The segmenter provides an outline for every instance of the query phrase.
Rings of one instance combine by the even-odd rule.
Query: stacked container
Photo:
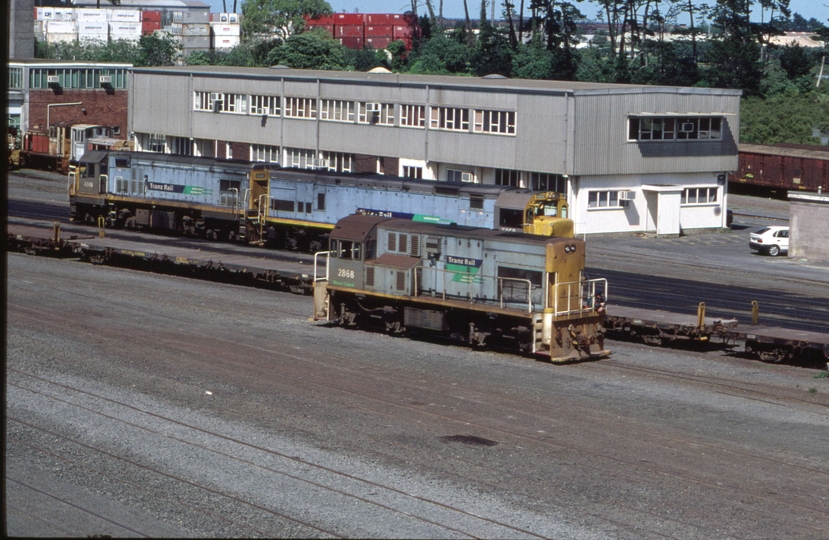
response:
[[[412,50],[412,40],[416,32],[416,20],[412,15],[392,14],[354,14],[340,13],[306,20],[306,26],[310,29],[323,29],[345,46],[352,49],[361,49],[366,46],[376,49],[386,49],[391,42],[397,40],[403,41],[407,50]]]
[[[48,43],[73,42],[77,40],[77,34],[76,23],[73,21],[63,21],[47,20],[45,23],[45,28],[46,40]]]
[[[230,49],[240,44],[241,28],[239,23],[217,22],[211,22],[210,25],[212,45],[213,49]]]
[[[154,33],[157,30],[161,30],[162,26],[161,17],[161,11],[153,11],[145,10],[142,14],[142,34],[147,35]]]
[[[85,43],[94,42],[106,43],[109,38],[109,28],[105,18],[102,22],[97,21],[83,20],[78,21],[78,40]]]
[[[142,34],[142,27],[141,22],[110,22],[109,24],[110,36],[113,41],[123,40],[132,41],[138,41]]]

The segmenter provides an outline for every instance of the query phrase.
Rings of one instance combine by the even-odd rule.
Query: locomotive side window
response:
[[[519,228],[523,228],[523,211],[519,209],[510,209],[500,208],[499,226],[504,227]]]
[[[359,242],[344,240],[331,240],[331,257],[346,260],[362,260],[362,244]]]
[[[323,211],[325,210],[325,193],[318,193],[317,196],[317,206],[318,210]]]

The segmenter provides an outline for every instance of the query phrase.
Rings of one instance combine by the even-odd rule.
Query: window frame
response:
[[[605,190],[597,189],[599,190],[588,190],[588,204],[587,211],[602,210],[612,210],[625,208],[619,197],[619,193],[626,190],[619,189]]]
[[[676,142],[699,141],[722,141],[725,117],[718,115],[678,115],[674,116],[660,115],[656,116],[640,115],[628,115],[627,134],[628,142],[642,143],[647,142]]]

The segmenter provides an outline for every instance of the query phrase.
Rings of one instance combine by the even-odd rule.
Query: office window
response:
[[[686,205],[694,205],[716,203],[717,199],[718,187],[701,187],[699,188],[688,188],[684,189],[681,199],[681,204]]]
[[[421,179],[423,178],[423,168],[415,166],[403,165],[403,172],[402,176],[406,178]]]
[[[474,110],[475,119],[473,131],[481,133],[504,134],[515,135],[515,112],[511,111],[485,110]]]
[[[521,176],[519,171],[512,170],[496,169],[495,174],[495,185],[518,187],[522,187],[520,176]]]
[[[437,107],[430,108],[430,127],[433,129],[440,129],[458,131],[469,131],[469,109],[461,108]]]
[[[279,116],[281,112],[279,96],[259,95],[250,95],[250,114],[253,115]]]
[[[257,162],[280,163],[279,155],[280,151],[278,146],[253,144],[251,146],[251,154],[250,161]]]
[[[354,122],[355,115],[354,112],[354,103],[350,101],[324,99],[320,101],[320,119],[323,120],[345,122]]]
[[[567,180],[562,175],[546,173],[534,173],[530,173],[530,189],[537,191],[547,191],[565,194],[567,193]]]
[[[400,125],[406,127],[414,127],[425,128],[425,106],[421,105],[400,105]]]
[[[286,97],[284,105],[284,116],[295,118],[304,118],[311,119],[316,118],[316,98]]]
[[[460,170],[447,169],[447,182],[454,182],[475,183],[475,177],[473,172]]]
[[[608,190],[604,191],[590,191],[588,195],[588,209],[603,208],[610,208],[621,207],[619,196],[619,191],[615,190]]]
[[[628,140],[645,141],[672,141],[695,140],[722,140],[722,117],[657,117],[637,116],[629,118]]]

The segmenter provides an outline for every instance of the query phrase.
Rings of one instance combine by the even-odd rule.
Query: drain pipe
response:
[[[82,105],[82,102],[73,102],[69,103],[61,103],[47,104],[47,132],[51,126],[50,117],[51,107],[68,106],[73,106]]]

